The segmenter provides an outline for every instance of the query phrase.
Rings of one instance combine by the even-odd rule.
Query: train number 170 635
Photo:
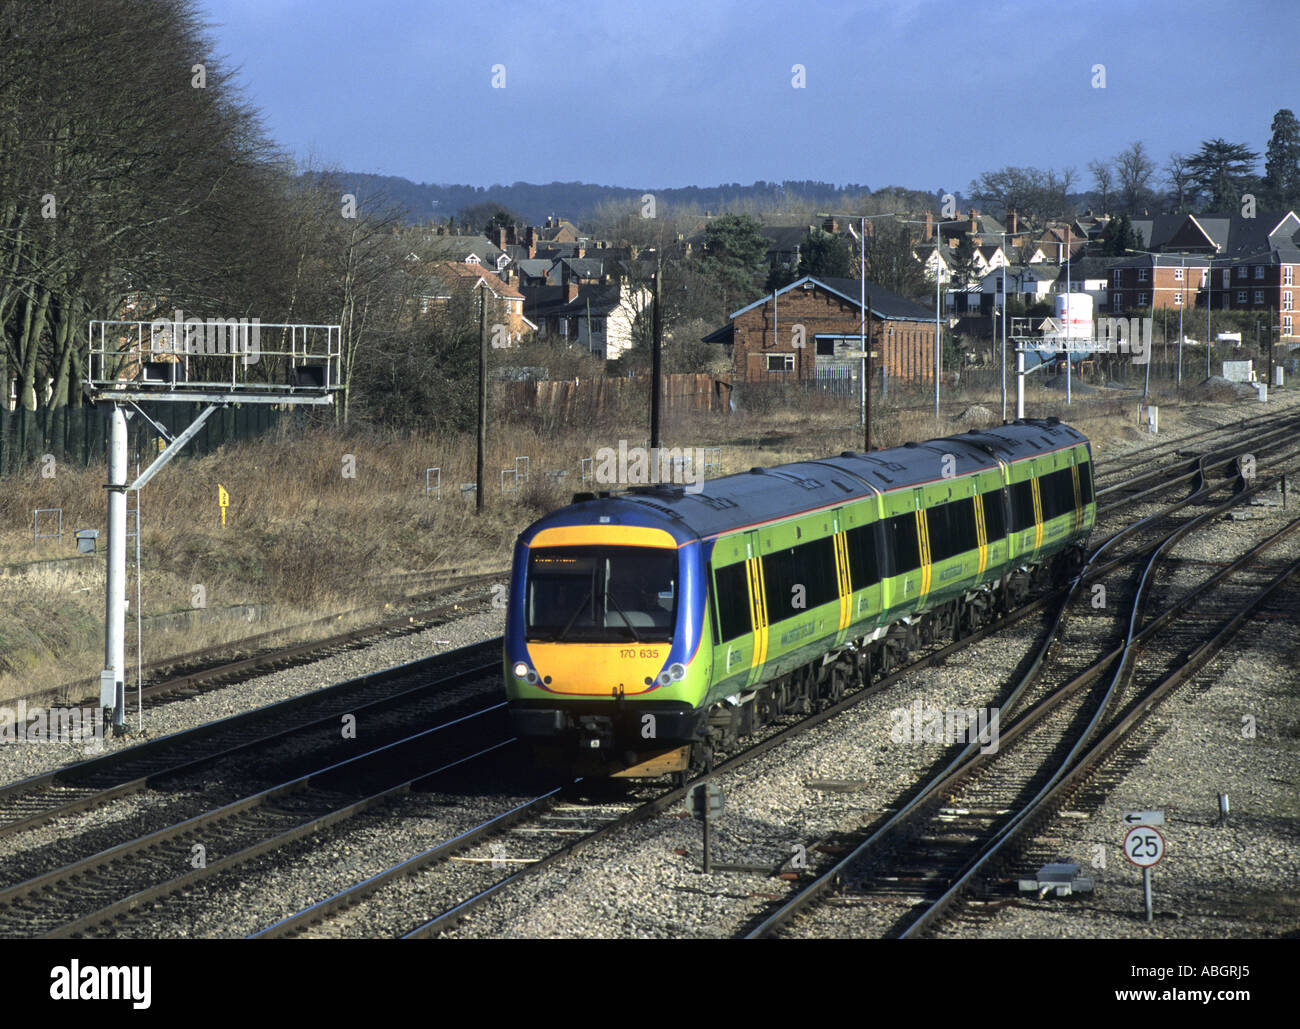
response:
[[[660,651],[656,648],[620,648],[620,658],[627,659],[633,659],[637,658],[648,659],[659,659],[660,655]]]

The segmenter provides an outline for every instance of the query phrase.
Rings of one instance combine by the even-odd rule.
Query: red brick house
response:
[[[1294,212],[1259,212],[1254,219],[1236,215],[1189,215],[1162,239],[1156,238],[1156,246],[1163,254],[1141,254],[1111,262],[1109,312],[1112,316],[1137,308],[1204,308],[1208,302],[1213,310],[1247,311],[1271,318],[1285,340],[1300,339],[1300,284],[1300,217]]]
[[[855,279],[805,277],[736,311],[728,323],[703,339],[727,346],[737,382],[816,381],[837,370],[849,375],[860,367],[861,359],[848,356],[861,352],[861,284]],[[867,328],[869,347],[880,356],[873,361],[873,370],[883,368],[889,382],[933,383],[935,359],[935,311],[907,300],[869,281],[866,285],[870,318]]]

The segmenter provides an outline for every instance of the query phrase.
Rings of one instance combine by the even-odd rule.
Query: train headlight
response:
[[[675,663],[669,667],[668,671],[671,681],[680,681],[686,676],[686,667],[681,663]]]
[[[519,662],[514,665],[513,671],[516,677],[525,679],[529,671],[527,664],[523,662]]]
[[[665,686],[669,684],[672,680],[669,672],[665,671],[659,675],[658,680],[659,684]]]

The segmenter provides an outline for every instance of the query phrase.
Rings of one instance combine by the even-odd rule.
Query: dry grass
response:
[[[515,536],[540,515],[566,502],[580,486],[579,461],[603,446],[640,446],[647,436],[643,421],[631,417],[549,432],[524,424],[490,426],[484,512],[476,517],[472,495],[458,488],[474,479],[475,453],[473,439],[377,434],[348,436],[321,429],[233,445],[201,459],[177,461],[142,491],[144,615],[190,610],[198,585],[203,587],[209,615],[230,604],[264,604],[268,617],[254,626],[234,620],[208,620],[192,629],[146,631],[145,659],[196,649],[256,632],[392,599],[377,580],[385,574],[434,568],[480,571],[507,566]],[[78,678],[95,679],[102,664],[104,564],[101,555],[67,569],[0,576],[0,699]],[[732,414],[665,416],[664,447],[722,446],[723,473],[862,448],[857,408],[850,398],[810,397],[798,405]],[[0,565],[71,553],[73,529],[104,526],[103,468],[59,467],[53,479],[40,478],[38,468],[0,482]],[[873,407],[873,439],[881,447],[978,427],[955,417],[969,405],[981,403],[995,416],[1001,412],[999,395],[973,393],[945,399],[945,416],[937,425],[929,397],[899,392]],[[1067,415],[1062,398],[1042,390],[1030,397],[1030,414],[1059,414],[1092,438],[1097,453],[1137,437],[1135,409],[1125,414],[1097,413],[1094,393],[1078,399]],[[32,548],[30,518],[35,507],[63,507],[65,542]],[[518,454],[531,458],[531,480],[515,494],[499,495],[499,469],[512,467]],[[424,496],[425,468],[441,467],[442,498]],[[1179,406],[1162,406],[1162,433],[1179,432]],[[219,482],[232,500],[223,529],[217,504]],[[563,469],[570,473],[558,481],[543,473]]]

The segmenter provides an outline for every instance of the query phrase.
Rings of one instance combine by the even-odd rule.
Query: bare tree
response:
[[[1142,213],[1149,205],[1154,195],[1149,183],[1156,170],[1156,164],[1150,157],[1141,141],[1135,141],[1115,157],[1115,168],[1123,211],[1132,214]]]
[[[1090,161],[1088,167],[1093,176],[1094,190],[1098,195],[1099,205],[1101,209],[1099,213],[1109,213],[1111,205],[1114,199],[1114,174],[1110,166],[1107,162],[1099,160]]]
[[[1165,170],[1168,184],[1168,201],[1175,213],[1185,213],[1194,205],[1196,197],[1195,182],[1192,172],[1188,164],[1188,156],[1174,151],[1170,156]]]

